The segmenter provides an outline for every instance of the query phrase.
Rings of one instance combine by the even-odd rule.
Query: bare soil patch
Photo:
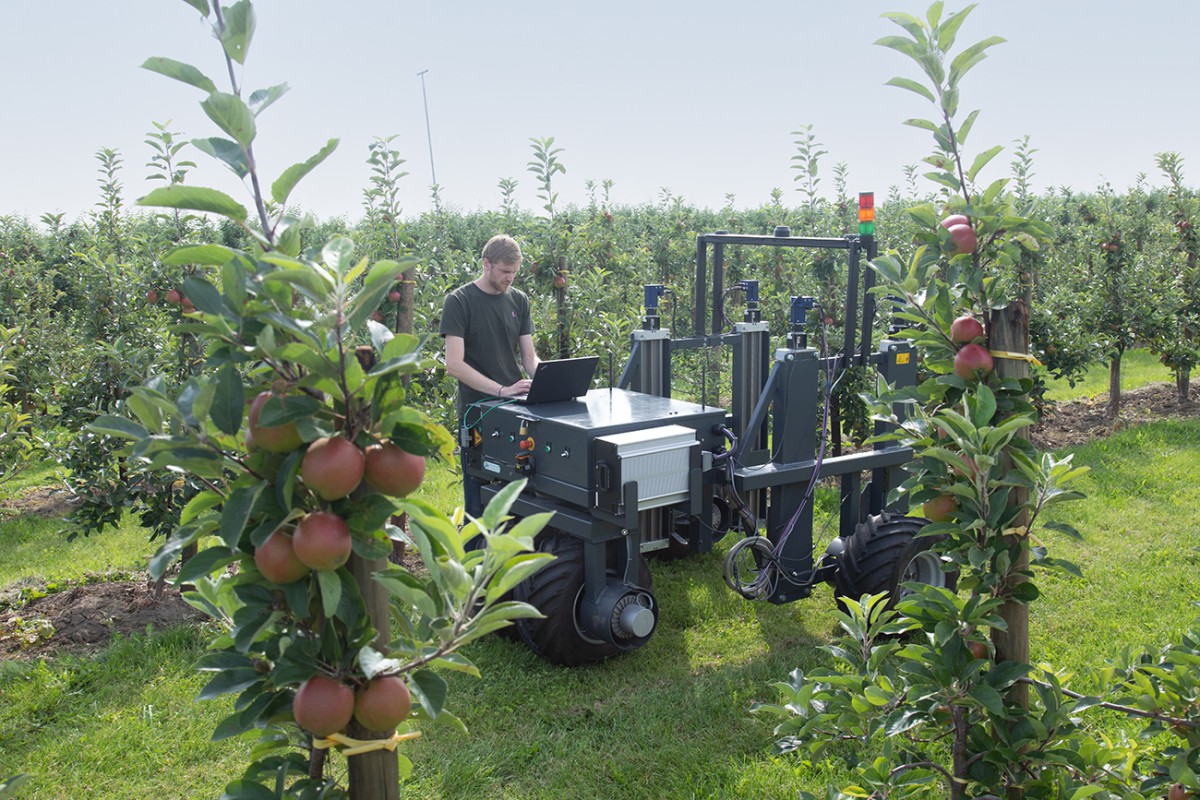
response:
[[[1058,405],[1033,431],[1030,438],[1040,450],[1051,450],[1083,444],[1097,438],[1101,438],[1133,425],[1161,419],[1200,419],[1200,379],[1191,382],[1190,403],[1180,403],[1174,383],[1153,384],[1121,393],[1121,414],[1115,419],[1107,417],[1109,393],[1101,394],[1094,398]]]
[[[206,616],[183,601],[178,591],[170,587],[156,587],[153,581],[146,578],[139,580],[80,585],[30,601],[23,606],[0,612],[0,658],[29,657],[66,653],[87,654],[102,648],[117,634],[126,636],[203,620]]]
[[[45,517],[65,517],[78,501],[65,489],[58,487],[38,487],[13,498],[0,499],[0,520],[7,515],[31,515]]]

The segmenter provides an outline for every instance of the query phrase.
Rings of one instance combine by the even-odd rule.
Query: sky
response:
[[[822,194],[832,195],[835,164],[846,164],[849,190],[885,193],[932,149],[930,134],[902,124],[906,118],[933,116],[933,106],[915,94],[884,85],[891,76],[919,77],[912,61],[873,42],[903,31],[880,14],[888,10],[924,15],[926,0],[744,0],[738,4],[705,0],[508,1],[461,0],[257,0],[257,29],[241,80],[246,92],[286,82],[291,91],[259,117],[255,152],[266,183],[338,137],[339,149],[297,187],[292,202],[320,217],[360,218],[370,141],[387,135],[405,162],[399,200],[407,217],[429,210],[434,173],[446,207],[466,212],[500,207],[500,179],[516,179],[515,200],[525,209],[540,209],[530,139],[552,137],[566,171],[553,178],[560,204],[586,204],[589,184],[611,180],[614,205],[641,205],[672,196],[699,207],[753,207],[769,202],[772,188],[785,190],[785,203],[797,205],[794,132],[809,124],[826,154],[819,162]],[[1007,39],[961,81],[962,111],[982,111],[965,149],[970,155],[997,144],[1006,147],[982,175],[989,180],[1009,175],[1017,140],[1031,137],[1034,191],[1066,186],[1090,192],[1106,181],[1121,192],[1144,175],[1151,185],[1164,185],[1154,154],[1180,152],[1189,186],[1200,168],[1200,103],[1194,93],[1200,4],[1189,0],[982,0],[959,33],[960,46],[994,35]],[[36,219],[47,211],[84,216],[100,198],[97,150],[115,148],[123,158],[122,197],[127,205],[159,185],[146,179],[151,151],[144,139],[158,121],[187,139],[220,135],[200,109],[201,91],[139,67],[151,55],[192,63],[225,90],[229,84],[219,46],[197,12],[183,0],[0,1],[7,34],[0,50],[0,212]],[[190,147],[182,152],[198,163],[186,182],[218,188],[246,204],[249,191],[215,161]]]

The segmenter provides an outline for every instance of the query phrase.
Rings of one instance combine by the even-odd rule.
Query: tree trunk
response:
[[[557,358],[561,359],[570,358],[570,330],[567,300],[567,283],[560,287],[555,288],[555,297],[557,309]],[[556,274],[568,278],[568,266],[566,256],[558,258]]]
[[[1187,405],[1190,401],[1190,367],[1181,367],[1176,374],[1176,383],[1179,403]]]
[[[399,767],[397,754],[385,749],[348,757],[349,791],[350,800],[399,800]],[[366,560],[353,554],[348,565],[354,577],[373,625],[377,632],[374,644],[375,649],[384,650],[389,637],[389,614],[387,593],[372,577],[374,573],[387,567],[387,559]],[[392,733],[367,731],[353,719],[347,730],[348,735],[357,739],[374,739],[385,738]]]
[[[1006,624],[1006,630],[992,629],[991,636],[995,649],[997,662],[1008,661],[1027,664],[1029,660],[1029,612],[1027,604],[1008,601],[1000,607],[1000,615]],[[1021,354],[1029,353],[1029,308],[1027,300],[1013,300],[1005,309],[992,311],[989,328],[989,344],[991,349]],[[1026,537],[1006,536],[1005,541],[1013,558],[1011,586],[1027,580],[1018,574],[1028,569],[1029,557]],[[1028,377],[1029,366],[1027,361],[1013,358],[996,358],[996,371],[1001,378],[1019,379]],[[1008,700],[1025,708],[1029,707],[1028,686],[1019,681],[1008,692]],[[1028,490],[1014,486],[1008,500],[1010,507],[1018,505],[1023,506],[1028,502]],[[1021,528],[1029,524],[1028,512],[1023,512],[1012,521],[1013,528]],[[1007,793],[1009,800],[1019,800],[1025,796],[1022,789],[1010,787]],[[1028,434],[1023,431],[1017,435],[1025,438]]]
[[[411,267],[403,272],[399,289],[400,297],[398,305],[395,332],[411,334],[414,328],[414,314],[413,305],[415,273],[415,267]]]
[[[1109,378],[1109,401],[1107,409],[1107,417],[1114,419],[1119,415],[1121,399],[1120,379],[1122,352],[1119,348],[1110,361]]]

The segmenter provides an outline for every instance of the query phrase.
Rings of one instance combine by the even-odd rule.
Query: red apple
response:
[[[397,290],[391,290],[388,295],[388,299],[393,303],[399,303],[401,299],[401,293]]]
[[[947,229],[955,225],[970,225],[970,219],[964,215],[957,214],[948,216],[940,222],[941,226]]]
[[[376,311],[371,314],[371,319],[377,322],[382,322],[384,318],[381,312]]]
[[[374,678],[356,692],[354,708],[354,718],[365,728],[373,732],[385,732],[392,731],[409,716],[412,704],[411,694],[405,682],[397,676],[386,675]]]
[[[176,289],[170,289],[165,296],[166,301],[171,304],[176,304],[180,303],[182,296],[180,292]]]
[[[973,316],[968,314],[955,319],[951,326],[950,335],[953,342],[957,344],[969,343],[984,336],[985,332],[982,323]]]
[[[951,239],[955,245],[955,252],[958,254],[970,253],[974,251],[977,245],[977,237],[971,225],[967,224],[957,224],[949,227],[948,229]]]
[[[294,421],[276,426],[260,426],[258,422],[263,406],[274,394],[267,390],[257,395],[249,406],[248,421],[247,447],[251,447],[251,439],[254,446],[275,453],[287,453],[299,448],[303,443]]]
[[[369,446],[366,451],[365,478],[369,485],[377,491],[393,497],[404,497],[419,487],[423,480],[426,468],[426,458],[409,453],[389,442]]]
[[[922,509],[923,516],[931,522],[941,522],[947,520],[950,514],[957,506],[957,501],[952,495],[941,495],[937,497],[927,501],[923,504]]]
[[[361,483],[365,467],[365,458],[363,453],[355,444],[344,438],[335,436],[319,438],[311,443],[301,462],[300,476],[305,485],[322,499],[329,501],[342,498],[350,494]]]
[[[147,303],[153,304],[159,302],[159,293],[155,290],[152,289],[147,292],[146,299]]]
[[[254,561],[262,575],[270,581],[277,584],[288,584],[300,579],[309,574],[311,568],[296,557],[292,537],[281,529],[277,529],[255,550]]]
[[[990,655],[989,649],[986,643],[975,640],[971,640],[966,643],[966,647],[975,659],[981,660],[988,659]]]
[[[976,380],[978,374],[988,374],[994,367],[993,358],[986,348],[977,344],[967,344],[960,349],[954,359],[954,373],[966,381]]]
[[[558,289],[564,289],[567,285],[567,279],[565,275],[561,272],[555,276],[554,281],[554,286]]]
[[[296,527],[292,540],[293,549],[297,558],[306,565],[318,571],[334,571],[348,561],[352,547],[352,540],[349,528],[343,519],[329,512],[313,512],[306,515]]]
[[[325,737],[344,730],[349,723],[354,713],[354,692],[351,687],[332,678],[317,674],[311,677],[300,686],[293,699],[292,709],[294,718],[299,725],[319,737]]]

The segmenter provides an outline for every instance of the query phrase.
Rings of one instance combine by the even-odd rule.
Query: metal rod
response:
[[[437,185],[434,163],[427,97],[425,80],[424,76],[430,70],[424,69],[416,74],[421,78],[422,91],[424,108],[427,131],[427,137],[430,160],[432,184]]]

